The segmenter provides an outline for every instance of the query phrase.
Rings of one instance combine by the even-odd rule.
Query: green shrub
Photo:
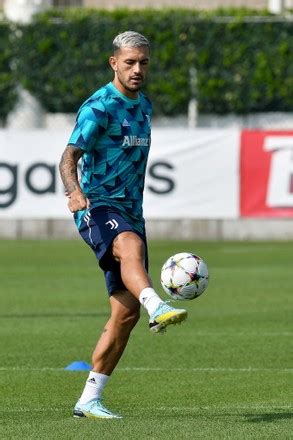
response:
[[[16,79],[11,67],[13,56],[12,47],[10,39],[10,31],[9,24],[5,22],[0,22],[0,103],[1,101],[0,110],[0,122],[4,123],[8,114],[12,109],[15,104],[16,100]]]
[[[208,34],[208,38],[204,39],[203,34],[198,38],[206,44],[197,45],[196,52],[198,71],[198,97],[201,110],[205,112],[222,113],[232,112],[245,114],[253,112],[284,111],[293,111],[293,52],[292,23],[272,21],[255,23],[244,20],[230,22],[217,22],[201,24],[199,28],[202,33]]]
[[[188,10],[143,10],[137,11],[123,10],[109,11],[80,9],[54,10],[35,16],[33,23],[22,27],[17,40],[18,56],[18,70],[22,83],[43,105],[49,112],[75,112],[83,100],[95,90],[112,79],[112,73],[108,65],[112,40],[117,33],[130,29],[143,33],[151,40],[152,56],[150,78],[145,87],[145,92],[153,101],[156,115],[172,115],[185,114],[191,94],[190,79],[190,68],[195,66],[197,73],[197,97],[200,111],[222,114],[231,112],[244,114],[259,111],[293,111],[293,50],[292,22],[286,19],[278,20],[263,12],[263,21],[257,23],[253,17],[256,12],[244,10],[228,10],[231,17],[227,18],[223,10],[206,14]]]

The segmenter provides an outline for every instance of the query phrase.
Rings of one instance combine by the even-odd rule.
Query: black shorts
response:
[[[115,237],[122,232],[129,231],[136,233],[143,241],[145,245],[145,266],[148,271],[148,256],[146,235],[139,232],[116,211],[109,210],[109,208],[95,208],[87,212],[83,218],[82,223],[79,229],[79,233],[84,240],[91,248],[95,254],[101,268],[104,272],[106,284],[109,295],[113,294],[116,290],[127,290],[121,278],[120,263],[115,260],[112,253],[112,244]]]

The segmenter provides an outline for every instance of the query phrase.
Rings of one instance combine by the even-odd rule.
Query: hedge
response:
[[[4,22],[0,22],[0,103],[1,101],[0,110],[0,122],[4,123],[8,114],[12,109],[16,101],[16,78],[14,73],[12,69],[13,55],[12,46],[10,39],[10,28],[8,23]]]
[[[171,115],[186,114],[191,94],[190,69],[196,67],[197,75],[196,94],[200,112],[224,114],[232,112],[243,114],[252,112],[293,111],[293,50],[292,21],[273,18],[263,11],[261,19],[256,20],[254,11],[240,10],[221,11],[205,14],[190,10],[143,10],[137,11],[121,9],[112,11],[83,9],[53,10],[36,16],[31,24],[19,28],[15,44],[17,49],[18,71],[22,83],[42,104],[49,112],[75,112],[83,100],[96,89],[113,78],[107,59],[111,53],[111,43],[117,33],[130,29],[143,33],[150,39],[152,47],[152,59],[149,80],[145,87],[145,92],[153,101],[156,115]]]

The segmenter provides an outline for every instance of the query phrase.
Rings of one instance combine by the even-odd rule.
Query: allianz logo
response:
[[[122,146],[149,146],[149,143],[150,139],[148,138],[141,138],[135,135],[132,135],[128,136],[124,136],[124,138]]]

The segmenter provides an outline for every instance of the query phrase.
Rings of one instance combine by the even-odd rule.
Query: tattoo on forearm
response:
[[[77,165],[78,161],[82,155],[83,151],[75,147],[67,146],[63,153],[59,166],[60,173],[66,192],[70,193],[79,188],[78,178],[77,171]]]

